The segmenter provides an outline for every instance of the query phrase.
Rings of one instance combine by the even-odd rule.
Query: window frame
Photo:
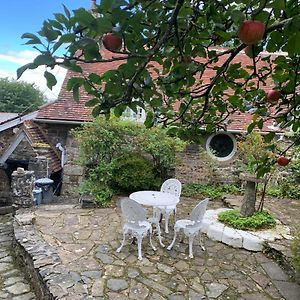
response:
[[[207,138],[205,146],[207,153],[212,157],[217,160],[221,162],[223,161],[227,161],[233,158],[237,151],[237,144],[236,139],[234,135],[228,132],[224,131],[219,131],[217,132],[212,134]],[[223,134],[221,135],[227,135],[232,140],[233,144],[233,148],[230,154],[225,157],[219,157],[214,154],[211,150],[210,145],[212,139],[215,137],[215,136]]]

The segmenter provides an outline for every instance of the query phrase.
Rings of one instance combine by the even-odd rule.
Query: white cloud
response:
[[[56,67],[49,71],[54,75],[55,75],[58,83],[53,87],[52,91],[47,88],[46,81],[43,75],[45,68],[41,66],[36,69],[32,70],[26,70],[21,77],[20,80],[31,83],[35,84],[35,86],[39,88],[49,100],[55,100],[57,97],[64,79],[66,72],[66,70],[60,67]],[[36,51],[25,50],[20,52],[12,51],[4,53],[0,53],[0,77],[2,78],[6,77],[11,78],[16,78],[16,70],[23,65],[32,62],[39,53]]]

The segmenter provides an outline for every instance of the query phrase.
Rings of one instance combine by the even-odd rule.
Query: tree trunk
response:
[[[246,183],[245,192],[242,205],[241,207],[241,211],[240,212],[241,216],[249,216],[253,215],[255,211],[256,195],[256,182],[251,181],[247,181]]]

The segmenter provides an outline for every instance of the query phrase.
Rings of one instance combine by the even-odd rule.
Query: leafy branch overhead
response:
[[[233,112],[244,112],[250,107],[253,112],[253,122],[247,130],[252,131],[255,127],[262,128],[266,120],[273,119],[283,127],[291,127],[295,133],[300,128],[299,89],[300,55],[300,6],[297,0],[258,0],[246,1],[210,0],[206,1],[160,0],[141,1],[131,0],[104,0],[91,11],[80,8],[71,12],[64,6],[64,13],[54,13],[54,19],[45,21],[37,35],[29,33],[23,35],[27,44],[31,44],[41,53],[34,61],[18,70],[18,78],[27,69],[33,69],[42,65],[46,66],[45,75],[50,88],[57,82],[51,72],[55,65],[66,67],[75,73],[68,83],[67,88],[74,93],[74,98],[78,100],[80,87],[92,96],[88,105],[94,107],[93,114],[109,114],[113,109],[115,116],[120,116],[127,106],[135,111],[138,105],[147,111],[146,125],[151,126],[157,121],[171,126],[172,130],[182,130],[188,127],[188,133],[192,136],[199,130],[204,128],[209,131],[224,127]],[[84,64],[106,64],[114,61],[118,62],[117,66],[103,74],[84,72]],[[244,50],[248,59],[241,61],[240,54]],[[277,51],[276,55],[268,54]],[[265,89],[271,87],[271,92]]]

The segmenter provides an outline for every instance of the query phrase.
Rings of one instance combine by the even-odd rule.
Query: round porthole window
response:
[[[210,155],[220,161],[224,161],[228,160],[232,158],[236,152],[236,141],[233,135],[229,133],[225,132],[219,132],[210,136],[207,140],[206,145],[206,149]]]

